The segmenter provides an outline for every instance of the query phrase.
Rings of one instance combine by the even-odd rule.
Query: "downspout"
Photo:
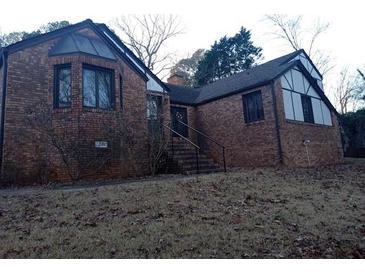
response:
[[[277,102],[276,98],[275,89],[274,84],[275,86],[275,80],[272,80],[270,85],[271,87],[271,92],[273,100],[273,106],[275,121],[276,136],[277,136],[278,149],[279,163],[282,164],[283,164],[283,155],[281,139],[280,130],[279,120],[278,115]]]
[[[7,82],[8,56],[8,52],[6,48],[4,48],[3,51],[3,73],[2,94],[1,110],[0,131],[0,173],[2,177],[3,165],[3,154],[4,134],[5,110],[6,94]]]

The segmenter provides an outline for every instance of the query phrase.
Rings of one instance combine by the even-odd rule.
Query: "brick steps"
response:
[[[177,137],[174,137],[174,152],[172,156],[171,143],[170,145],[170,149],[169,153],[172,160],[178,167],[181,172],[187,174],[197,174],[196,155],[196,151],[194,146],[183,140]],[[199,152],[199,173],[205,173],[222,172],[225,170],[222,168],[210,158],[202,152]]]

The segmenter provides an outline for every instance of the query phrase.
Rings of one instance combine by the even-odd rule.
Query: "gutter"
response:
[[[4,132],[5,126],[4,128],[5,116],[5,107],[6,97],[7,79],[8,59],[8,51],[5,47],[2,52],[3,56],[3,73],[2,94],[1,110],[0,131],[0,170],[2,175],[3,161],[3,152],[4,136]]]
[[[275,84],[275,80],[276,79],[272,80],[270,84],[272,97],[273,99],[273,105],[275,121],[275,126],[277,139],[278,145],[278,149],[279,163],[282,164],[283,164],[283,153],[281,140],[280,129],[279,120],[278,116],[277,103],[274,85]]]

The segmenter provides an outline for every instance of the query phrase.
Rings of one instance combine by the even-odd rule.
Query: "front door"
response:
[[[171,111],[172,127],[173,130],[185,137],[188,138],[188,128],[185,124],[188,124],[187,115],[187,109],[182,107],[171,107]],[[178,136],[178,135],[174,133],[174,136]],[[183,122],[184,124],[181,123],[179,121]]]

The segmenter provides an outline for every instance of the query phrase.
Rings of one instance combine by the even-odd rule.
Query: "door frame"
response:
[[[182,122],[186,123],[188,126],[188,112],[186,107],[175,106],[171,106],[171,115],[172,129],[174,130],[186,138],[189,138],[189,129],[188,127],[181,124],[180,125],[184,127],[184,132],[180,132],[178,128],[175,128],[176,123],[175,125],[174,119],[178,119],[174,117],[174,113],[173,109],[176,110],[177,110],[177,112],[183,113],[183,117]],[[173,136],[179,136],[175,133],[173,133]]]

